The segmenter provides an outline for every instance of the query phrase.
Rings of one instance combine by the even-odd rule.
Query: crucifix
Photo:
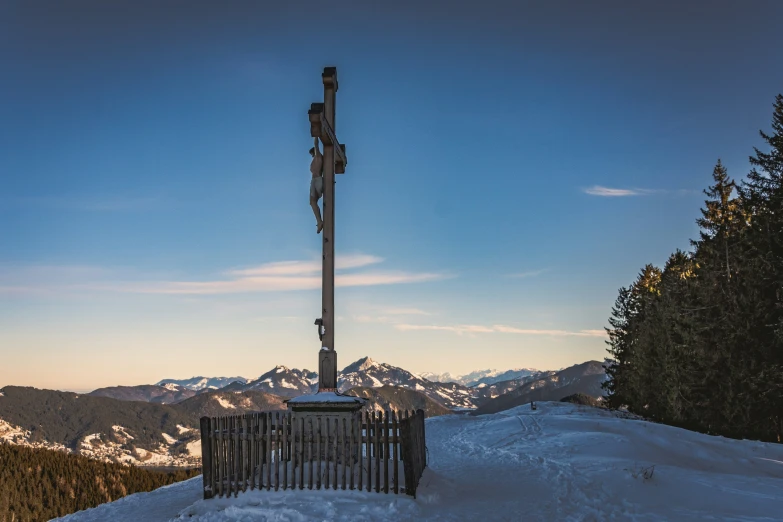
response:
[[[318,328],[318,333],[321,344],[318,369],[319,381],[318,392],[337,391],[337,360],[334,345],[334,277],[335,211],[334,204],[335,174],[344,174],[347,163],[345,145],[339,143],[336,135],[335,114],[336,94],[338,87],[336,67],[325,67],[322,76],[324,91],[324,103],[312,103],[309,114],[311,137],[319,138],[323,144],[323,192],[322,269],[322,316],[314,321]]]

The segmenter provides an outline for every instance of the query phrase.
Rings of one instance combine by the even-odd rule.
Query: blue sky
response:
[[[603,330],[619,287],[629,284],[645,263],[662,264],[675,248],[687,249],[714,163],[720,157],[733,177],[743,178],[760,129],[768,129],[774,96],[783,89],[776,25],[783,10],[778,2],[655,2],[644,7],[623,2],[462,2],[383,5],[341,1],[327,12],[311,1],[283,7],[260,2],[201,3],[77,2],[50,4],[6,3],[0,11],[0,151],[0,383],[80,390],[202,374],[256,377],[274,365],[314,368],[319,345],[312,319],[319,315],[319,238],[308,202],[309,104],[322,99],[321,71],[325,65],[338,67],[337,134],[347,146],[350,164],[336,186],[338,280],[336,342],[340,367],[364,355],[414,371],[466,372],[480,368],[532,367],[554,369],[605,356]]]

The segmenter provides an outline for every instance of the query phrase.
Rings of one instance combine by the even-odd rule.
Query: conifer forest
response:
[[[783,94],[774,100],[771,132],[763,130],[750,158],[750,171],[740,181],[717,160],[698,223],[700,231],[688,251],[675,250],[662,267],[645,265],[631,285],[620,289],[611,313],[606,368],[608,380],[604,383],[609,407],[627,407],[629,411],[658,422],[727,437],[779,442],[783,437]]]

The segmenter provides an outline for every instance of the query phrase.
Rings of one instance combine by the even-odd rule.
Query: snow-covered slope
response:
[[[188,379],[176,380],[178,379],[164,379],[155,384],[158,386],[164,386],[170,383],[195,391],[199,391],[207,389],[220,389],[236,381],[244,383],[248,381],[243,377],[207,377],[199,376]]]
[[[251,491],[232,498],[201,500],[201,476],[148,493],[141,493],[60,519],[67,522],[168,521],[214,522],[284,520],[307,521],[404,521],[408,520],[573,521],[633,520],[643,521],[780,520],[783,501],[783,445],[732,440],[627,418],[608,411],[565,403],[543,402],[532,412],[528,405],[486,416],[450,415],[428,419],[425,423],[429,460],[416,498],[354,491]]]

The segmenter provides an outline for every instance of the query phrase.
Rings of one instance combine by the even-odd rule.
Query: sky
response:
[[[450,2],[337,2],[327,9],[315,2],[76,2],[5,2],[0,9],[0,333],[0,384],[80,391],[200,375],[257,377],[277,365],[315,369],[319,344],[314,319],[320,315],[320,239],[309,203],[309,105],[323,100],[322,68],[338,67],[336,132],[348,150],[348,166],[336,183],[336,347],[339,368],[365,356],[413,371],[461,374],[483,368],[557,369],[606,356],[605,327],[619,288],[629,285],[647,262],[661,266],[676,248],[687,250],[718,158],[736,179],[744,178],[761,129],[769,130],[774,96],[783,91],[778,32],[783,6],[780,2]]]

